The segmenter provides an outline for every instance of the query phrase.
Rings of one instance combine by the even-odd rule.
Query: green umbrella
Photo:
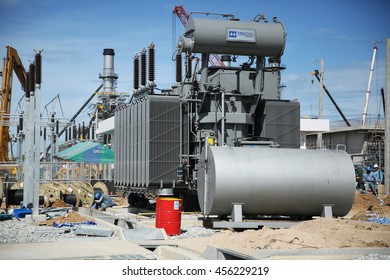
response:
[[[75,162],[91,163],[95,163],[97,164],[101,163],[105,164],[110,163],[114,163],[114,152],[105,146],[100,143],[92,142],[86,141],[88,142],[82,142],[56,154],[54,157]]]

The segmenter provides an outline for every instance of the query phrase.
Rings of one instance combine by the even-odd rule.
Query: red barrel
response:
[[[182,204],[181,199],[168,197],[158,197],[156,201],[156,228],[164,228],[168,236],[169,235],[179,235],[181,232],[181,218]]]

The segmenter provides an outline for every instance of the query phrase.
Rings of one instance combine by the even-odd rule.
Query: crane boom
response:
[[[186,24],[189,16],[188,15],[185,10],[183,6],[175,6],[173,12],[174,13],[176,14],[182,23],[185,28],[186,26]]]
[[[185,28],[189,17],[189,16],[182,5],[180,6],[175,6],[173,12],[175,14],[176,14],[182,23]],[[224,66],[224,64],[220,58],[217,54],[209,54],[209,61],[212,66]]]
[[[9,118],[11,107],[12,84],[13,72],[15,72],[20,82],[22,89],[24,90],[25,83],[26,79],[26,72],[21,60],[16,50],[10,46],[6,46],[7,50],[7,56],[4,62],[2,84],[0,111],[0,162],[8,161],[8,145],[10,140],[9,133]]]
[[[378,49],[375,45],[373,52],[373,55],[370,70],[368,84],[367,89],[365,95],[365,102],[363,110],[362,123],[363,127],[366,123],[367,110],[368,108],[369,98],[371,91],[371,86],[374,69],[375,61],[377,50]]]
[[[325,86],[324,83],[322,86],[324,90],[328,96],[338,112],[343,119],[347,126],[350,127],[351,125],[348,120],[342,112],[341,110],[334,99],[333,98],[328,90]],[[320,81],[319,72],[320,71],[316,70],[315,71],[311,73],[316,77],[317,81],[321,82]]]

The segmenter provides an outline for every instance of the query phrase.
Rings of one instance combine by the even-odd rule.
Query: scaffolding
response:
[[[384,147],[385,138],[384,129],[378,121],[377,121],[373,129],[368,130],[367,135],[367,140],[364,146],[363,152],[364,158],[363,156],[364,165],[374,166],[376,163],[381,171],[384,167],[384,158],[385,154]]]

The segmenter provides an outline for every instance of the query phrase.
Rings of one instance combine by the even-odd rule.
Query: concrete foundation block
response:
[[[76,235],[82,235],[95,236],[106,237],[110,237],[113,235],[114,231],[113,229],[105,227],[97,226],[85,225],[81,225],[76,227],[75,232]]]
[[[44,221],[48,218],[47,217],[46,215],[39,214],[37,215],[26,215],[25,217],[25,221],[28,223],[39,222]]]

